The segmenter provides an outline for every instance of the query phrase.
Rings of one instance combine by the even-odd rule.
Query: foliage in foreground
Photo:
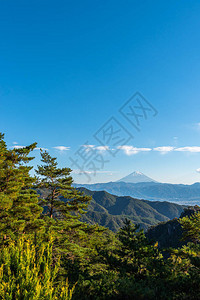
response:
[[[68,281],[65,282],[56,280],[59,272],[60,261],[58,260],[54,263],[52,259],[52,247],[50,242],[48,246],[37,249],[32,243],[21,238],[17,243],[12,242],[9,246],[3,247],[0,254],[0,299],[10,300],[12,299],[21,300],[32,299],[57,300],[55,299],[67,300],[71,300],[74,287],[69,289]]]

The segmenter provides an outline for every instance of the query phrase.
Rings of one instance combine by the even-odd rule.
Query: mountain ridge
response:
[[[112,194],[119,196],[130,196],[139,199],[143,199],[155,201],[165,201],[194,206],[200,204],[200,183],[195,183],[191,185],[178,184],[174,184],[154,182],[141,182],[137,183],[115,182],[110,182],[106,183],[86,184],[74,184],[75,187],[84,187],[94,191],[100,191],[104,190]]]
[[[88,195],[92,196],[92,200],[89,205],[86,214],[82,215],[82,220],[91,224],[97,223],[108,228],[113,231],[117,231],[122,225],[125,218],[129,219],[136,224],[140,224],[140,226],[146,230],[151,226],[156,225],[160,222],[165,222],[176,217],[179,217],[184,208],[183,206],[177,204],[166,202],[157,202],[145,200],[141,200],[127,196],[123,196],[119,197],[115,195],[109,193],[105,191],[92,191],[85,188],[79,188],[77,189]]]

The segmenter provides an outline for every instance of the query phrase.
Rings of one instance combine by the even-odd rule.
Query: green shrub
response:
[[[51,243],[47,246],[43,246],[39,249],[36,249],[34,245],[24,239],[20,239],[16,244],[13,242],[8,246],[3,247],[0,254],[0,299],[7,300],[35,300],[39,299],[46,300],[71,300],[74,286],[70,289],[67,280],[65,283],[62,281],[58,281],[57,277],[60,263],[59,260],[53,263],[52,256],[52,248]]]

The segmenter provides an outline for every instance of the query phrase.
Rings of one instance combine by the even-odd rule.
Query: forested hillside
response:
[[[160,249],[169,248],[169,247],[174,248],[180,247],[192,241],[190,239],[186,240],[182,239],[183,231],[181,224],[181,219],[186,217],[190,217],[193,218],[193,214],[194,215],[200,212],[200,206],[196,206],[194,207],[185,208],[183,212],[181,214],[179,219],[175,218],[169,221],[160,223],[156,226],[153,226],[149,228],[146,234],[147,237],[151,240],[157,241]]]
[[[98,224],[106,227],[115,232],[118,231],[121,226],[123,226],[123,222],[126,218],[130,220],[134,223],[139,225],[146,230],[147,230],[149,226],[155,225],[161,222],[169,220],[169,219],[178,218],[183,210],[183,206],[176,204],[168,202],[150,201],[140,200],[130,197],[119,197],[108,193],[104,191],[91,191],[87,189],[82,188],[78,188],[78,190],[82,191],[86,194],[92,196],[92,199],[87,209],[87,213],[81,219],[91,224],[98,223]]]

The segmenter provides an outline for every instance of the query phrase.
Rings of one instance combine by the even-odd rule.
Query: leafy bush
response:
[[[8,246],[3,247],[0,253],[0,299],[7,300],[35,300],[39,299],[48,300],[71,300],[74,286],[70,290],[69,288],[68,281],[64,282],[58,282],[57,277],[59,266],[59,260],[57,260],[55,264],[52,259],[52,250],[51,243],[47,246],[36,249],[34,245],[22,238],[15,244],[13,242]]]

